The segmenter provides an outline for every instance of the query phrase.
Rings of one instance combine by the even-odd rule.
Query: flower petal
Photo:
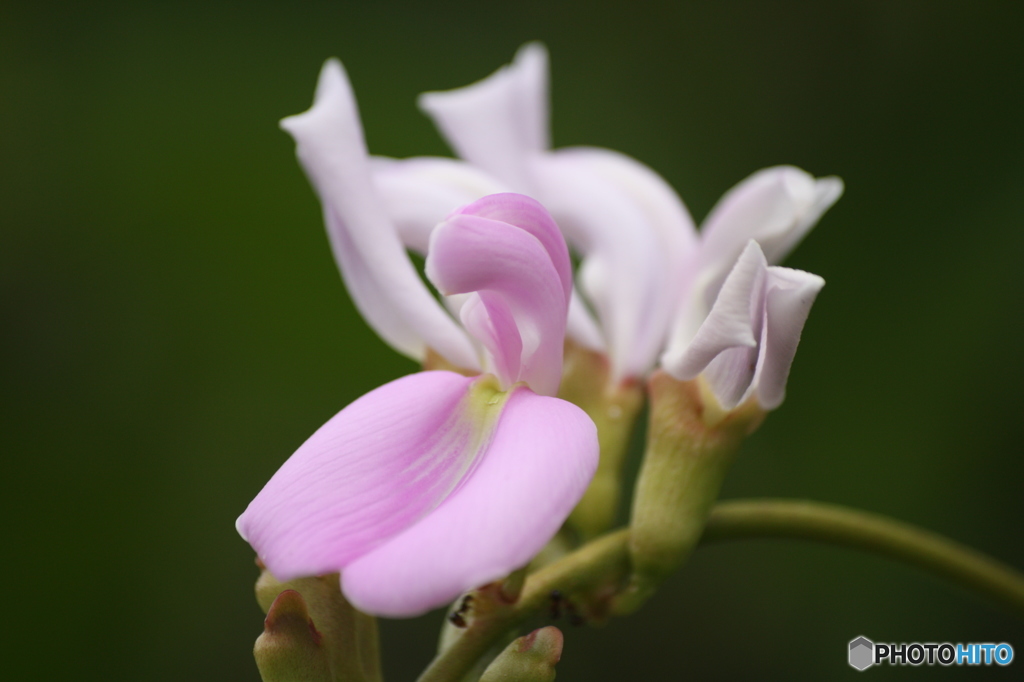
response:
[[[374,183],[388,216],[396,227],[404,245],[423,254],[427,251],[430,233],[454,208],[467,204],[487,195],[507,191],[506,187],[496,179],[465,162],[439,157],[418,157],[400,160],[373,156],[371,163]]]
[[[481,304],[494,319],[490,328],[479,319],[480,307],[474,306],[465,321],[484,333],[477,336],[490,354],[505,388],[518,381],[526,381],[538,394],[553,395],[559,385],[568,304],[566,279],[569,266],[567,250],[555,226],[539,204],[526,196],[505,194],[486,198],[454,213],[432,233],[426,268],[428,278],[446,295],[479,291]],[[502,334],[508,315],[514,319],[518,334]],[[484,214],[497,217],[508,215],[524,227],[475,214],[477,210]],[[516,365],[520,368],[517,375],[503,374]],[[508,210],[505,214],[500,210],[503,203]]]
[[[767,269],[767,277],[765,299],[765,320],[757,369],[754,380],[759,404],[766,410],[776,409],[784,400],[786,383],[804,325],[812,305],[818,293],[824,285],[824,280],[819,276],[802,271],[774,266]]]
[[[761,335],[761,315],[765,274],[767,267],[764,256],[756,241],[751,240],[726,279],[710,312],[691,340],[679,334],[673,335],[672,341],[661,360],[665,370],[680,380],[693,379],[702,372],[721,354],[730,349],[755,349],[753,358],[756,362],[756,348]],[[726,367],[720,366],[716,374],[718,386],[725,395],[743,394],[752,381],[754,369],[750,362],[739,363],[733,362]],[[742,356],[737,352],[729,356],[734,362]],[[716,389],[716,394],[721,400],[722,396]]]
[[[484,196],[503,192],[506,188],[498,181],[482,171],[464,162],[440,157],[418,157],[400,160],[373,156],[371,160],[376,187],[390,218],[397,228],[403,243],[406,247],[426,255],[431,231],[451,212],[453,207],[467,204]],[[602,352],[605,346],[601,333],[592,316],[580,299],[578,292],[572,291],[566,334],[585,347]],[[445,302],[452,302],[450,296]]]
[[[712,210],[702,228],[701,268],[712,268],[720,273],[720,283],[750,238],[758,241],[769,264],[779,263],[815,224],[821,216],[842,194],[843,182],[835,177],[816,179],[801,169],[790,166],[777,166],[758,171],[727,192]],[[714,284],[708,291],[712,297],[718,291]]]
[[[496,422],[480,412],[470,388],[478,380],[449,372],[422,372],[390,382],[353,402],[321,427],[286,461],[238,519],[237,527],[279,581],[334,572],[431,512],[460,484],[489,440]]]
[[[627,155],[613,150],[595,147],[571,147],[557,150],[554,154],[564,159],[571,159],[615,186],[620,191],[629,196],[648,218],[645,225],[654,231],[661,247],[669,257],[672,270],[683,268],[698,246],[697,230],[688,210],[674,189],[651,168]]]
[[[507,223],[523,230],[536,238],[548,254],[561,282],[564,296],[568,301],[572,288],[572,269],[567,244],[558,226],[545,208],[532,198],[514,193],[500,193],[484,197],[468,205],[458,208],[453,214],[465,214]]]
[[[516,191],[531,193],[533,187],[527,167],[529,157],[546,149],[548,145],[547,73],[548,69],[547,50],[539,43],[529,43],[520,48],[512,65],[500,69],[490,76],[469,86],[444,92],[423,92],[418,102],[421,109],[431,117],[457,155],[507,183]]]
[[[569,307],[566,332],[567,336],[582,346],[591,350],[602,352],[606,352],[606,343],[599,326],[574,286],[571,297]]]
[[[657,230],[651,226],[649,215],[637,201],[612,180],[594,168],[594,164],[584,155],[555,152],[535,160],[533,168],[542,192],[539,199],[551,213],[574,248],[583,255],[578,278],[581,291],[594,308],[603,329],[615,379],[643,375],[653,363],[663,343],[669,322],[670,304],[676,295],[671,288],[671,256],[662,244]]]
[[[494,372],[502,381],[503,386],[508,387],[515,383],[521,372],[523,343],[515,318],[510,307],[504,298],[489,291],[469,293],[460,310],[460,317],[464,325],[473,337],[480,340],[486,349],[500,349],[493,352],[489,350],[494,366]]]
[[[527,564],[556,532],[584,492],[597,466],[598,448],[594,423],[578,408],[562,400],[537,395],[521,387],[507,401],[488,449],[466,482],[426,518],[350,564],[342,575],[343,591],[357,609],[383,616],[413,616],[450,602],[461,593],[500,578]]]
[[[312,109],[304,113],[284,119],[280,125],[296,139],[298,157],[322,202],[330,240],[344,280],[358,309],[375,331],[396,350],[421,361],[428,345],[458,366],[478,369],[479,363],[471,342],[451,317],[436,301],[418,275],[407,255],[375,192],[362,131],[351,88],[340,62],[328,59],[321,72]]]

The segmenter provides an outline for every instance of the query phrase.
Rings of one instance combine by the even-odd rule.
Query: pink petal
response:
[[[388,616],[413,616],[452,601],[459,594],[502,577],[528,563],[560,527],[585,490],[596,468],[598,452],[595,426],[581,410],[562,400],[539,396],[523,388],[516,389],[505,406],[490,445],[467,481],[429,516],[347,566],[342,577],[343,590],[353,604],[365,612]]]
[[[503,193],[486,196],[470,204],[458,209],[453,213],[471,215],[503,222],[519,228],[535,237],[547,252],[558,274],[566,299],[570,298],[572,287],[572,269],[567,244],[553,218],[538,202],[526,196],[512,193]]]
[[[389,218],[396,227],[404,245],[423,254],[427,251],[430,233],[454,208],[467,204],[487,195],[506,191],[507,187],[491,176],[465,162],[439,157],[418,157],[400,160],[378,157],[373,157],[371,163],[375,187]]]
[[[423,359],[427,345],[461,367],[478,368],[479,363],[471,342],[447,312],[440,306],[420,279],[384,210],[375,191],[354,97],[342,66],[337,60],[328,60],[321,71],[313,106],[305,113],[284,119],[280,125],[296,139],[298,157],[321,199],[331,244],[346,284],[358,309],[378,334],[398,351],[417,359]]]
[[[547,71],[547,51],[540,43],[530,43],[520,48],[512,65],[502,68],[487,78],[471,85],[450,91],[423,93],[419,99],[419,107],[432,118],[457,155],[507,183],[516,191],[530,192],[532,184],[527,165],[529,157],[548,148]]]
[[[470,293],[460,310],[460,318],[469,333],[484,344],[485,348],[502,349],[491,353],[494,373],[501,379],[504,387],[513,385],[520,375],[522,367],[522,339],[512,311],[505,299],[491,291]]]
[[[319,429],[285,462],[237,520],[238,532],[251,544],[273,574],[280,580],[335,572],[431,512],[455,489],[473,466],[490,433],[487,422],[479,420],[479,411],[466,404],[467,392],[474,379],[447,372],[423,372],[392,381],[351,403]]]
[[[819,276],[806,272],[776,266],[768,268],[765,298],[765,323],[762,335],[759,363],[754,381],[760,406],[768,410],[777,408],[784,400],[786,383],[804,325],[812,305],[818,293],[824,285],[824,280]]]
[[[601,325],[616,378],[642,375],[651,367],[663,342],[669,321],[670,303],[676,295],[671,289],[671,259],[643,207],[611,180],[594,169],[587,159],[578,155],[555,152],[535,161],[533,167],[542,191],[540,199],[554,217],[569,241],[583,257],[578,276],[581,291],[594,308]]]
[[[396,226],[403,243],[406,247],[426,255],[431,231],[451,212],[453,207],[467,204],[487,195],[503,192],[505,188],[501,183],[482,171],[464,162],[440,157],[418,157],[402,160],[375,157],[371,159],[375,184],[389,217]],[[585,347],[600,351],[604,351],[604,342],[600,331],[591,314],[582,303],[577,292],[572,291],[566,334]]]
[[[765,273],[767,268],[764,256],[756,242],[750,241],[726,279],[710,312],[691,341],[676,334],[662,358],[663,368],[681,381],[692,379],[702,372],[721,354],[730,349],[753,349],[753,361],[757,358],[756,347],[761,335],[761,321]],[[720,362],[713,375],[721,392],[716,389],[716,395],[725,402],[731,402],[738,391],[740,397],[748,388],[753,377],[754,369],[747,353],[733,352]]]
[[[548,233],[554,226],[544,227],[543,208],[533,200],[521,195],[499,195],[486,198],[453,214],[432,233],[426,268],[428,278],[446,295],[479,292],[481,304],[493,319],[490,328],[480,320],[481,309],[475,306],[464,320],[472,325],[491,356],[504,388],[524,380],[539,394],[554,395],[560,381],[563,347],[568,304],[565,281],[569,258],[563,242],[559,248]],[[504,221],[473,214],[478,207],[483,214],[498,216],[504,215],[495,208],[504,203],[511,207],[509,215],[529,229],[523,229]],[[505,333],[508,318],[514,319],[517,334]],[[517,366],[518,374],[504,374]]]

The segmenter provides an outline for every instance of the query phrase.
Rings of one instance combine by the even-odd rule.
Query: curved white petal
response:
[[[326,62],[320,74],[313,106],[307,112],[284,119],[280,125],[296,139],[298,157],[321,200],[331,244],[346,284],[358,309],[378,334],[395,349],[415,359],[422,360],[428,345],[458,366],[478,369],[479,363],[468,337],[432,296],[412,265],[376,194],[354,97],[341,63],[333,59]]]
[[[815,226],[821,217],[842,195],[844,191],[844,184],[840,177],[828,176],[814,180],[813,194],[809,206],[803,211],[795,229],[789,231],[788,235],[778,243],[773,254],[769,258],[769,263],[774,265],[782,262],[804,237],[809,230]]]
[[[598,147],[568,147],[553,152],[557,156],[570,159],[606,180],[630,198],[647,216],[646,226],[654,231],[661,247],[668,255],[672,270],[684,268],[698,246],[698,236],[694,222],[686,206],[672,187],[651,168],[623,153]]]
[[[702,374],[723,408],[732,409],[755,393],[762,409],[771,410],[779,406],[784,399],[786,382],[803,327],[814,300],[825,280],[813,274],[776,266],[769,267],[757,243],[751,240],[723,284],[711,310],[691,340],[677,334],[662,359],[663,368],[678,379],[688,380]]]
[[[768,268],[765,295],[765,320],[757,369],[754,379],[758,401],[763,408],[769,410],[777,408],[784,400],[786,383],[806,319],[818,293],[824,285],[824,280],[819,276],[802,271],[775,266]]]
[[[556,152],[536,159],[533,165],[541,192],[540,200],[555,218],[566,237],[583,257],[578,275],[578,283],[583,294],[592,305],[603,330],[614,377],[641,376],[653,365],[669,324],[669,303],[674,297],[671,287],[671,259],[643,207],[614,181],[595,170],[589,160],[574,154]]]
[[[665,262],[663,266],[667,272],[664,291],[658,293],[657,299],[663,310],[651,314],[658,322],[650,327],[651,332],[647,348],[636,349],[637,356],[646,358],[648,352],[658,353],[665,340],[657,334],[667,335],[670,323],[679,303],[685,281],[684,276],[693,263],[698,246],[698,235],[690,213],[674,189],[652,169],[629,156],[613,150],[594,147],[572,147],[558,150],[553,153],[563,159],[569,159],[605,180],[630,199],[644,214],[646,219],[643,223],[623,228],[628,233],[644,228],[651,229],[656,237]],[[648,370],[651,360],[638,360],[639,367],[646,363]]]
[[[468,86],[448,91],[423,93],[418,100],[419,107],[433,120],[457,155],[507,183],[513,190],[531,194],[534,187],[527,167],[530,157],[548,148],[547,50],[540,43],[529,43],[521,48],[510,66],[503,67],[487,78]]]
[[[726,279],[710,312],[692,339],[674,336],[671,344],[661,358],[662,366],[675,377],[681,380],[693,379],[707,368],[720,355],[731,349],[753,349],[753,364],[745,353],[733,353],[726,357],[733,362],[719,361],[712,384],[718,397],[743,395],[752,381],[757,357],[756,349],[761,336],[764,282],[767,263],[757,243],[751,239]],[[724,403],[732,401],[727,397],[722,406],[732,407]]]
[[[385,211],[397,230],[404,245],[422,254],[426,253],[431,230],[453,210],[487,195],[508,191],[508,187],[483,171],[465,162],[441,157],[417,157],[400,160],[373,156],[371,162],[374,184]]]
[[[342,587],[348,599],[360,610],[380,615],[397,617],[414,616],[452,601],[463,592],[501,578],[528,563],[560,527],[585,490],[596,468],[599,452],[594,424],[579,408],[556,398],[538,396],[525,388],[516,389],[504,407],[490,444],[469,478],[431,514],[398,535],[349,564],[342,574]]]
[[[750,239],[758,241],[770,265],[779,263],[816,223],[821,216],[841,195],[843,186],[840,178],[832,177],[817,179],[799,168],[788,166],[778,166],[759,170],[727,192],[713,209],[704,223],[701,232],[701,267],[727,271]]]

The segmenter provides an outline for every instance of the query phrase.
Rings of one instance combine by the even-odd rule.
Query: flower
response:
[[[324,201],[324,208],[347,283],[363,296],[370,292],[403,312],[373,310],[371,321],[411,350],[425,338],[429,344],[448,342],[469,361],[478,362],[470,337],[483,348],[483,376],[469,377],[447,371],[420,372],[389,383],[351,403],[312,435],[277,472],[238,519],[237,528],[279,580],[341,571],[342,590],[355,607],[373,615],[412,616],[449,602],[462,592],[502,577],[528,563],[560,527],[585,490],[597,465],[598,449],[594,424],[578,407],[552,396],[558,387],[571,279],[568,249],[553,220],[535,200],[515,194],[491,195],[451,213],[430,235],[426,274],[443,295],[464,295],[460,326],[440,307],[417,316],[381,277],[404,272],[395,265],[402,261],[376,244],[370,230],[390,227],[374,207],[363,177],[310,151],[305,141],[319,134],[338,134],[337,120],[325,114],[324,79],[312,110],[285,123],[299,141],[299,153]],[[379,242],[397,247],[397,239]]]
[[[420,104],[455,150],[469,164],[538,199],[550,210],[572,245],[582,254],[578,286],[597,317],[596,333],[587,324],[570,327],[570,335],[588,347],[605,347],[616,379],[645,376],[657,362],[677,378],[691,378],[698,365],[724,406],[753,395],[769,410],[781,403],[788,371],[807,311],[823,281],[813,275],[766,265],[780,262],[842,193],[842,181],[833,177],[816,179],[791,165],[760,170],[728,192],[712,211],[698,234],[683,203],[664,180],[645,165],[614,151],[588,147],[549,150],[547,128],[547,53],[537,42],[522,47],[512,65],[475,84],[455,90],[421,95]],[[727,318],[739,323],[727,310],[749,308],[746,335],[722,323]],[[747,254],[752,239],[761,250],[766,269],[758,277],[752,274],[754,256]],[[762,369],[739,372],[737,360],[741,355]],[[750,285],[723,288],[732,273]],[[747,296],[747,300],[719,300],[720,291],[730,297]]]
[[[722,407],[729,410],[753,395],[762,409],[771,410],[782,404],[788,374],[806,318],[824,280],[816,275],[773,265],[785,257],[843,192],[842,181],[833,177],[815,179],[796,167],[780,166],[759,171],[727,193],[713,209],[701,229],[699,247],[689,265],[684,291],[660,365],[677,379],[688,380],[702,373]]]
[[[722,285],[709,312],[694,333],[687,338],[682,324],[662,357],[662,364],[676,379],[689,380],[703,375],[721,407],[729,411],[753,396],[762,409],[770,410],[779,406],[784,399],[786,382],[804,324],[817,294],[824,285],[824,279],[811,273],[775,266],[770,267],[758,242],[751,239]]]

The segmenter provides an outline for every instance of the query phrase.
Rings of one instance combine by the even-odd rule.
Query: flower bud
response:
[[[560,630],[553,626],[547,626],[515,640],[505,648],[487,668],[479,682],[552,682],[555,678],[555,666],[560,659],[563,646],[563,636]]]
[[[643,404],[643,386],[631,380],[615,385],[610,383],[610,365],[606,356],[568,341],[565,348],[562,380],[558,396],[584,410],[597,426],[600,454],[598,468],[586,492],[569,517],[569,522],[587,540],[608,530],[615,522],[622,494],[622,471],[629,448],[630,438],[637,415]]]
[[[646,450],[636,486],[631,520],[630,549],[633,572],[626,590],[618,597],[614,610],[619,613],[632,612],[642,604],[665,578],[684,563],[699,540],[711,508],[717,498],[723,478],[740,443],[760,425],[765,413],[753,400],[730,410],[723,410],[703,380],[679,381],[659,370],[649,381],[651,408]]]
[[[264,567],[255,587],[256,597],[261,608],[268,613],[280,595],[287,591],[294,591],[301,596],[318,630],[323,635],[323,645],[327,654],[334,680],[372,681],[380,679],[377,624],[374,618],[360,612],[350,605],[341,592],[339,574],[297,579],[284,583],[280,582]]]
[[[326,649],[322,634],[317,630],[301,595],[293,590],[286,590],[279,595],[270,607],[266,618],[264,631],[257,640],[254,649],[254,654],[263,682],[333,682]]]

